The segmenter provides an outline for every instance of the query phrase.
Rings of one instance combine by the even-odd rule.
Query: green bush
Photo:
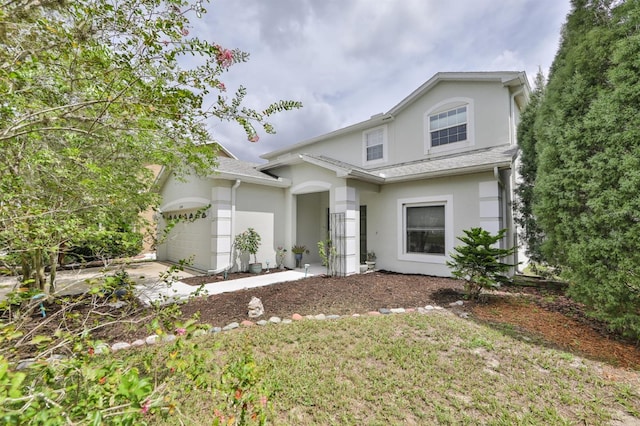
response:
[[[453,269],[452,274],[456,277],[465,280],[465,292],[468,298],[477,299],[483,289],[492,289],[509,280],[506,274],[513,265],[500,262],[502,259],[511,255],[515,252],[515,248],[503,249],[494,246],[504,237],[506,230],[504,229],[493,235],[481,228],[473,228],[463,231],[467,236],[457,238],[466,245],[454,247],[457,254],[450,255],[453,260],[446,264]]]
[[[122,231],[100,230],[95,232],[87,234],[77,241],[74,241],[71,247],[66,251],[65,255],[67,262],[75,260],[80,261],[86,261],[135,256],[142,251],[143,235],[133,231]]]

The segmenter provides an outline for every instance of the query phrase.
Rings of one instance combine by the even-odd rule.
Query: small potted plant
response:
[[[292,247],[292,252],[294,253],[296,262],[296,268],[300,268],[302,264],[303,253],[304,254],[309,254],[309,250],[303,245],[299,245],[297,244]]]
[[[375,252],[371,251],[368,251],[366,257],[367,270],[372,271],[375,269],[376,260],[376,256]]]
[[[254,263],[249,263],[248,268],[249,272],[259,274],[262,270],[262,264],[257,262],[256,254],[261,242],[261,237],[253,228],[249,228],[241,234],[236,235],[234,242],[235,248],[241,253],[247,253],[254,256]]]

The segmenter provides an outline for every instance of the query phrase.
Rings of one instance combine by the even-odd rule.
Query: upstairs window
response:
[[[386,159],[386,127],[380,127],[375,129],[370,130],[363,133],[364,149],[364,159],[366,163],[382,161]]]
[[[463,106],[429,116],[429,129],[431,140],[431,147],[435,147],[467,140],[467,106]]]

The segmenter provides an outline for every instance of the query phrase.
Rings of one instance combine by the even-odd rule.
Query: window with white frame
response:
[[[405,208],[406,222],[405,249],[406,253],[435,254],[445,255],[445,205],[407,205]]]
[[[398,230],[399,234],[398,247],[398,256],[400,260],[436,263],[445,263],[452,248],[453,242],[453,225],[452,194],[432,197],[418,197],[398,200]]]
[[[370,130],[363,133],[364,147],[364,158],[365,162],[383,161],[385,160],[386,140],[386,130],[383,126],[375,129]]]
[[[431,141],[431,146],[435,147],[467,140],[467,106],[462,106],[435,114],[429,116],[429,130]]]

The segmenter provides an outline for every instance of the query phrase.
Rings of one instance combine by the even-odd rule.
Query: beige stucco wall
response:
[[[261,235],[261,243],[256,259],[266,267],[267,260],[272,268],[276,263],[276,247],[282,243],[278,241],[285,232],[285,208],[284,189],[242,182],[234,189],[235,181],[191,176],[183,182],[170,175],[163,187],[161,211],[165,217],[183,214],[189,214],[199,208],[210,205],[206,218],[201,218],[191,222],[179,222],[158,246],[157,255],[159,260],[167,260],[173,262],[192,258],[192,267],[204,271],[218,271],[229,268],[233,270],[244,269],[246,259],[240,259],[232,248],[234,236],[252,227]],[[160,218],[159,229],[161,238],[167,220]]]
[[[458,242],[455,238],[462,235],[464,229],[480,226],[480,182],[488,182],[496,187],[498,185],[492,173],[485,173],[446,178],[387,185],[381,187],[380,193],[360,192],[360,205],[367,205],[367,247],[377,253],[376,268],[407,273],[416,273],[441,276],[450,276],[450,270],[444,263],[449,257],[443,255],[439,261],[413,261],[401,260],[399,252],[402,248],[402,218],[398,210],[398,200],[424,198],[450,200],[452,212],[451,224],[447,223],[447,227],[451,226],[453,238],[447,242],[446,253],[450,253]],[[502,207],[496,205],[496,216]]]
[[[211,234],[211,227],[213,216],[209,213],[207,217],[198,219],[192,222],[185,222],[179,223],[166,235],[164,231],[167,220],[160,217],[158,223],[158,233],[159,243],[157,249],[157,259],[175,262],[191,259],[193,268],[207,270],[211,268],[211,249],[210,240],[202,236]],[[188,183],[180,181],[172,175],[167,178],[162,193],[162,199],[160,210],[165,217],[176,215],[189,214],[210,204],[211,200],[211,189],[212,181],[209,179],[192,176],[186,178]]]
[[[285,223],[285,206],[284,189],[245,183],[241,183],[236,192],[236,203],[233,236],[253,227],[261,236],[261,244],[256,256],[258,261],[266,268],[266,261],[269,261],[269,268],[276,267],[276,247],[284,244],[283,239]],[[241,265],[236,260],[235,269]]]
[[[319,155],[327,155],[347,163],[364,167],[378,167],[430,158],[470,150],[512,143],[510,130],[511,94],[509,89],[498,82],[441,82],[393,118],[382,123],[372,124],[370,128],[385,127],[387,134],[387,160],[383,163],[377,162],[369,166],[364,161],[363,129],[340,134],[332,138],[325,139],[318,143],[306,145],[298,149],[292,149],[291,153],[305,153]],[[447,102],[456,99],[470,100],[469,135],[473,140],[471,147],[465,144],[447,146],[445,151],[427,152],[429,137],[427,133],[426,123],[427,113],[446,108]],[[520,114],[514,111],[516,122]],[[434,109],[438,104],[442,107]]]
[[[418,159],[431,158],[472,149],[477,149],[510,143],[509,120],[509,90],[499,83],[441,82],[400,114],[388,125],[389,129],[389,164],[413,161]],[[468,136],[473,139],[473,145],[469,146],[462,145],[458,150],[452,145],[453,150],[442,152],[429,153],[425,151],[429,141],[426,125],[427,114],[430,110],[436,111],[442,108],[446,109],[447,102],[456,99],[467,99],[471,101],[470,109],[472,116],[468,117]],[[442,107],[433,109],[437,104]]]

